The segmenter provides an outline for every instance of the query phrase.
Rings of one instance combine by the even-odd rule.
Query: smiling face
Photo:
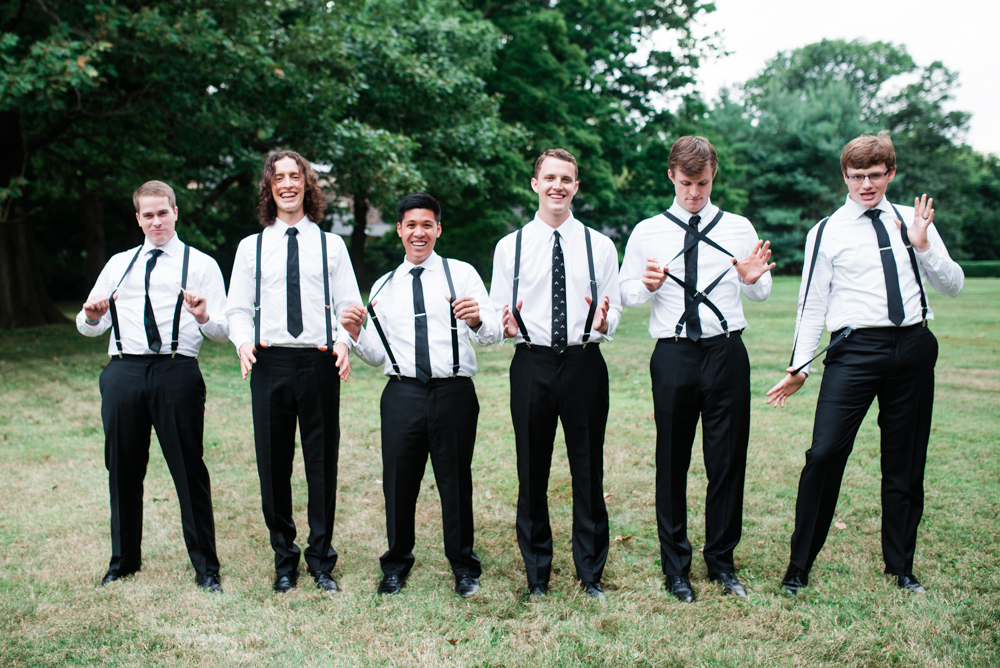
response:
[[[532,189],[538,194],[539,204],[538,209],[540,218],[551,226],[556,227],[566,220],[570,214],[570,204],[579,187],[575,165],[567,161],[555,157],[549,156],[540,165],[537,176],[531,180]]]
[[[419,265],[429,257],[433,250],[436,241],[441,235],[442,231],[440,223],[436,221],[434,212],[427,209],[410,209],[404,213],[402,221],[397,223],[397,233],[402,240],[407,260],[415,265]]]
[[[139,210],[136,214],[136,218],[146,237],[154,247],[160,247],[171,239],[175,233],[175,226],[178,210],[176,206],[171,207],[167,196],[138,196]]]
[[[696,214],[706,205],[711,194],[714,176],[714,169],[710,166],[706,166],[700,174],[687,174],[679,169],[676,171],[668,170],[668,176],[674,185],[676,198],[683,209],[692,214]]]
[[[868,208],[873,208],[879,204],[884,196],[888,186],[892,181],[896,172],[895,167],[891,170],[887,169],[885,163],[862,169],[848,168],[844,175],[844,180],[848,187],[850,200],[851,199]],[[868,176],[861,180],[853,177]]]
[[[274,163],[274,176],[271,183],[271,193],[277,208],[277,218],[288,224],[295,224],[304,216],[305,178],[297,162],[292,158],[286,157]]]

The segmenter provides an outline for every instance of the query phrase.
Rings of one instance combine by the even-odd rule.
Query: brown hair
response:
[[[287,158],[295,160],[305,180],[304,197],[303,207],[306,215],[313,223],[321,224],[326,206],[325,195],[318,183],[318,178],[308,162],[298,153],[288,150],[281,150],[270,154],[263,169],[260,185],[257,212],[262,226],[267,227],[275,223],[277,215],[277,207],[272,194],[272,186],[275,175],[275,162]]]
[[[857,169],[865,169],[884,164],[887,170],[892,171],[896,166],[896,158],[893,144],[889,132],[884,130],[875,135],[866,134],[856,138],[848,143],[844,148],[841,158],[842,173],[846,174],[848,168]]]
[[[576,158],[569,152],[564,149],[557,148],[547,150],[540,155],[536,161],[534,168],[534,179],[538,177],[542,164],[547,157],[551,157],[571,163],[574,167],[575,176],[578,176],[578,166]]]
[[[136,214],[140,213],[139,197],[166,197],[169,205],[172,209],[176,207],[176,198],[173,189],[167,184],[161,181],[153,180],[142,184],[138,189],[134,191],[132,198]]]
[[[718,170],[718,157],[716,151],[707,138],[700,136],[683,136],[673,144],[668,159],[668,169],[674,172],[679,171],[689,176],[695,176],[701,174],[707,166],[711,166],[713,177]]]

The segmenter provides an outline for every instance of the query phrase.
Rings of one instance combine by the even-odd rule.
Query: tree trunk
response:
[[[103,221],[104,215],[103,198],[98,192],[87,192],[81,200],[82,215],[85,237],[84,245],[87,256],[88,277],[90,286],[94,285],[107,261],[107,254]]]
[[[354,228],[352,232],[350,253],[354,271],[359,285],[363,290],[369,287],[366,276],[364,255],[366,239],[366,229],[369,206],[364,193],[355,193],[354,198]]]

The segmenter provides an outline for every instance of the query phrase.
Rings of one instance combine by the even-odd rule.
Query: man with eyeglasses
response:
[[[824,543],[833,518],[842,478],[857,432],[874,398],[878,397],[881,450],[883,520],[881,534],[885,571],[901,589],[919,593],[926,591],[912,573],[917,530],[923,511],[923,479],[931,422],[937,342],[926,323],[933,318],[923,286],[925,280],[940,293],[954,298],[965,282],[961,268],[950,257],[934,224],[933,198],[917,197],[912,208],[893,205],[884,196],[896,173],[895,151],[887,132],[856,138],[846,145],[841,158],[842,171],[849,193],[843,206],[808,232],[792,358],[786,376],[768,392],[768,402],[779,407],[804,384],[825,322],[832,335],[817,403],[812,441],[800,479],[790,560],[782,585],[791,595],[808,584],[808,573]]]

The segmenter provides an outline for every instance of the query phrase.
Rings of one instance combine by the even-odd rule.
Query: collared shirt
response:
[[[813,250],[819,225],[814,226],[807,235],[803,276],[799,293],[795,351],[792,367],[797,367],[805,363],[817,349],[822,333],[825,314],[827,330],[834,332],[848,326],[856,328],[891,327],[883,266],[876,233],[871,220],[864,212],[869,209],[849,198],[829,219],[824,231],[804,313],[802,307]],[[887,199],[883,198],[876,208],[882,211],[880,220],[888,235],[897,270],[905,317],[901,327],[921,323],[920,287],[916,281],[906,246],[895,223],[896,215]],[[915,252],[920,276],[940,293],[949,296],[956,296],[964,285],[964,272],[951,258],[933,223],[928,228],[929,249],[924,253]],[[913,207],[898,206],[905,224],[912,226],[914,214]],[[928,306],[927,319],[933,319],[933,313]]]
[[[552,306],[552,256],[555,230],[536,215],[523,229],[519,274],[518,300],[524,302],[520,313],[532,345],[551,346]],[[584,226],[571,215],[558,228],[566,272],[568,345],[582,345],[589,306],[584,298],[592,296]],[[618,286],[618,271],[617,250],[609,238],[591,228],[591,234],[599,308],[605,296],[609,297],[610,307],[607,315],[608,327],[605,335],[592,328],[589,341],[598,342],[611,339],[620,321],[622,312]],[[506,304],[513,310],[516,305],[512,301],[517,232],[513,232],[499,241],[495,250],[490,297],[495,309],[500,313]],[[524,342],[522,331],[513,338],[515,343]]]
[[[385,275],[374,284],[371,293],[375,299],[375,311],[403,377],[416,377],[415,332],[415,316],[413,296],[413,277],[410,271],[417,265],[424,269],[420,277],[427,322],[428,344],[433,378],[445,378],[453,376],[453,359],[450,292],[441,257],[433,252],[422,264],[415,265],[406,260],[391,274]],[[483,282],[474,268],[465,262],[449,259],[449,267],[457,299],[470,296],[479,303],[481,326],[474,332],[464,320],[457,319],[460,370],[458,376],[473,377],[478,371],[475,353],[470,340],[483,347],[499,341],[502,335],[500,317],[493,309]],[[362,360],[373,366],[384,364],[385,376],[396,375],[373,322],[370,316],[368,323],[360,333],[353,349]]]
[[[207,301],[208,322],[201,326],[182,305],[178,341],[178,354],[197,357],[204,336],[223,343],[228,335],[225,288],[221,272],[215,259],[191,247],[189,258],[187,289],[202,293]],[[157,354],[149,349],[144,325],[146,265],[156,247],[146,239],[138,257],[119,287],[115,304],[119,325],[123,353],[132,355]],[[149,296],[162,344],[159,355],[171,355],[173,322],[181,281],[184,246],[176,234],[159,248],[164,252],[158,257],[150,276]],[[90,294],[91,298],[105,298],[112,294],[136,253],[136,248],[112,256],[104,268]],[[112,329],[109,345],[109,356],[118,355],[110,310],[94,325],[88,324],[85,311],[81,310],[76,317],[77,331],[87,336],[98,336]]]
[[[620,276],[621,299],[625,306],[638,306],[652,299],[653,303],[649,325],[650,336],[657,339],[675,336],[676,326],[685,310],[685,289],[669,278],[653,293],[641,281],[648,257],[653,258],[662,266],[666,263],[670,273],[683,280],[686,272],[683,251],[686,231],[662,214],[641,222],[634,228],[628,240]],[[732,258],[706,243],[698,241],[697,288],[703,290],[721,274],[723,279],[706,297],[724,314],[730,331],[746,328],[747,324],[742,308],[741,293],[753,301],[763,301],[769,296],[772,284],[771,272],[767,272],[751,285],[745,284],[732,264]],[[740,261],[752,253],[759,239],[750,221],[741,216],[725,212],[718,224],[706,235]],[[703,230],[720,212],[710,201],[695,215],[682,208],[675,198],[668,212],[686,224],[693,215],[701,216],[698,229]],[[716,314],[702,302],[698,309],[703,338],[719,335],[725,332]],[[687,338],[686,324],[679,335]]]
[[[266,345],[284,347],[318,347],[327,344],[326,311],[324,304],[323,260],[321,250],[321,229],[305,217],[294,226],[298,229],[299,267],[303,332],[295,338],[287,331],[287,289],[288,225],[279,219],[263,230],[261,265],[261,339]],[[228,315],[230,326],[230,338],[238,350],[243,343],[254,342],[254,309],[257,235],[251,235],[241,241],[237,251],[230,285]],[[339,235],[327,234],[327,248],[330,294],[335,313],[330,314],[335,342],[351,345],[351,336],[337,327],[339,313],[348,304],[361,304],[361,297],[346,244]]]

